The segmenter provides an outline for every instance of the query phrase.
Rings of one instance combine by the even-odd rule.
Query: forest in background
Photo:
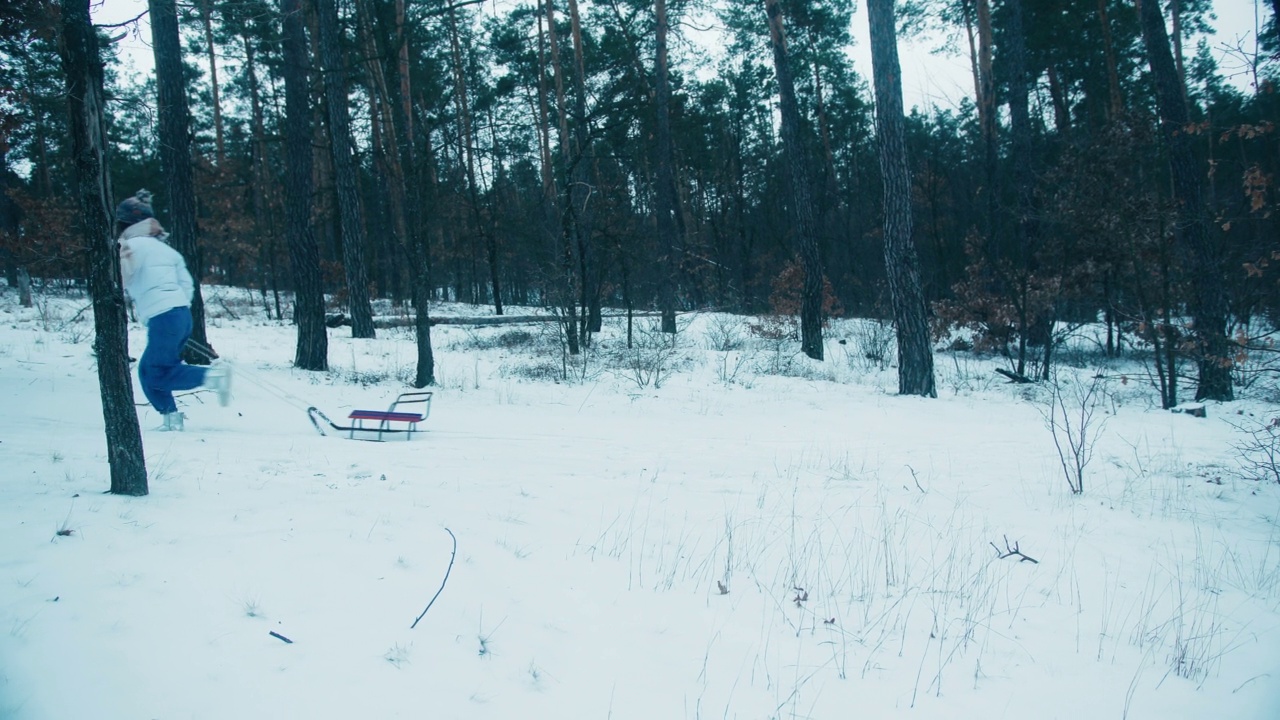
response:
[[[195,0],[154,0],[151,8],[170,7],[178,25],[180,82],[166,89],[159,44],[156,77],[122,77],[111,48],[130,27],[97,27],[105,63],[107,158],[114,203],[143,187],[154,191],[158,215],[186,246],[203,283],[257,288],[269,316],[290,320],[303,247],[313,244],[320,288],[350,315],[355,333],[371,333],[370,298],[425,307],[430,299],[554,308],[565,316],[569,345],[588,344],[605,307],[673,312],[702,308],[794,318],[808,297],[805,268],[820,264],[822,314],[894,318],[885,250],[886,210],[870,68],[851,66],[850,0],[780,0],[716,3],[693,0],[538,0],[491,12],[487,3],[441,0]],[[1056,333],[1074,323],[1105,322],[1107,355],[1138,348],[1156,357],[1165,404],[1176,403],[1180,362],[1232,371],[1227,386],[1204,394],[1229,400],[1231,384],[1246,383],[1244,354],[1268,355],[1280,297],[1271,263],[1280,260],[1275,179],[1280,157],[1276,0],[1257,4],[1265,23],[1254,46],[1237,48],[1250,92],[1224,80],[1204,35],[1213,3],[1203,0],[1158,3],[1177,75],[1178,103],[1162,93],[1138,5],[1131,0],[951,0],[897,4],[898,34],[926,30],[948,35],[973,66],[973,100],[956,109],[915,110],[904,116],[911,236],[935,338],[962,327],[968,343],[1006,354],[1019,375],[1047,374]],[[23,274],[49,284],[87,277],[90,251],[78,222],[62,39],[63,4],[26,0],[0,12],[0,255],[11,288]],[[785,17],[789,69],[811,212],[800,224],[766,8]],[[181,186],[168,179],[162,136],[164,93],[185,98],[193,208],[180,210]],[[708,17],[719,34],[714,55],[703,52]],[[1193,180],[1201,201],[1189,208],[1179,189]],[[1193,224],[1202,235],[1193,248],[1182,235]],[[816,241],[816,258],[805,256],[805,232]],[[307,199],[290,211],[289,192]]]

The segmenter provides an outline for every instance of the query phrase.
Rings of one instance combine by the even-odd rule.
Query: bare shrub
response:
[[[749,367],[753,358],[753,353],[728,351],[721,354],[715,367],[717,380],[722,384],[728,386],[736,383],[748,388],[753,385],[750,374],[743,371]]]
[[[855,370],[866,371],[882,371],[890,367],[896,360],[896,333],[893,324],[881,319],[858,320],[851,324],[848,338],[849,350],[848,357],[850,366]]]
[[[607,353],[605,361],[609,370],[643,388],[649,387],[660,388],[679,367],[684,359],[680,333],[663,333],[658,322],[650,320],[636,326],[632,346],[617,348]]]
[[[746,341],[747,325],[744,319],[738,316],[723,314],[717,314],[710,317],[706,331],[706,338],[708,349],[725,352],[743,349]]]
[[[394,374],[387,370],[359,370],[353,369],[335,373],[340,381],[345,384],[356,385],[363,387],[368,387],[387,383],[394,378]]]
[[[1085,469],[1092,458],[1095,445],[1105,426],[1107,418],[1098,414],[1104,400],[1103,381],[1100,374],[1096,373],[1085,382],[1065,382],[1056,370],[1049,381],[1049,403],[1041,409],[1041,413],[1052,436],[1066,481],[1073,494],[1083,494]]]
[[[1236,452],[1241,474],[1248,479],[1280,483],[1280,417],[1274,417],[1254,425],[1233,425],[1240,435],[1232,445]]]
[[[483,351],[499,349],[511,350],[533,346],[540,343],[542,339],[534,333],[524,329],[510,329],[498,333],[480,332],[473,329],[466,331],[465,335],[454,340],[450,344],[450,349],[462,351]]]
[[[529,362],[503,366],[499,374],[503,377],[510,377],[527,380],[542,381],[560,381],[563,377],[563,369],[560,363],[555,359],[539,359]]]
[[[764,315],[749,323],[748,328],[762,350],[754,357],[753,368],[758,373],[772,375],[782,375],[788,370],[798,352],[798,326],[794,316]]]

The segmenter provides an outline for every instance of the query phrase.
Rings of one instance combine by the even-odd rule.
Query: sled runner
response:
[[[321,435],[327,434],[322,422],[334,430],[348,433],[349,439],[356,439],[356,432],[377,433],[377,440],[382,442],[384,434],[404,434],[407,441],[418,430],[417,425],[429,416],[433,392],[429,391],[401,393],[385,411],[375,410],[352,410],[347,418],[352,424],[348,426],[340,426],[332,421],[321,411],[312,405],[306,410],[311,421]],[[403,411],[398,408],[419,404],[423,406],[421,413]]]

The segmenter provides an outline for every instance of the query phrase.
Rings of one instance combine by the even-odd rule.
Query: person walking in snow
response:
[[[147,328],[147,344],[138,364],[138,374],[144,395],[163,419],[162,431],[183,431],[185,415],[178,411],[173,392],[201,387],[213,389],[224,407],[230,400],[230,366],[216,359],[209,368],[185,364],[180,356],[191,334],[193,323],[190,307],[194,292],[194,283],[182,256],[165,242],[168,235],[154,217],[150,202],[152,193],[140,189],[135,195],[121,202],[116,211],[116,231],[119,237],[121,275],[126,295],[133,304],[138,318]]]

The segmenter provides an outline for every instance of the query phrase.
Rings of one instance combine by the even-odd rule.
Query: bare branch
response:
[[[1011,546],[1006,534],[1004,538],[1005,549],[1003,551],[993,542],[989,543],[995,549],[998,559],[1003,559],[1011,557],[1018,557],[1020,562],[1031,562],[1037,565],[1039,561],[1021,552],[1016,541]]]
[[[926,490],[923,488],[919,482],[916,471],[909,465],[906,466],[911,473],[914,482],[919,491],[923,494],[927,494]]]
[[[486,0],[464,0],[439,8],[434,8],[423,13],[422,17],[433,17],[449,13],[457,9],[472,5],[479,4]]]
[[[95,28],[108,29],[118,28],[131,25],[139,21],[143,17],[148,14],[149,10],[144,10],[133,18],[119,23],[111,24],[95,24]]]
[[[440,587],[419,616],[415,620],[411,626],[413,630],[434,603],[444,588],[456,558],[457,542],[456,537],[452,531],[446,527],[445,530],[452,538],[453,544],[450,561]]]

